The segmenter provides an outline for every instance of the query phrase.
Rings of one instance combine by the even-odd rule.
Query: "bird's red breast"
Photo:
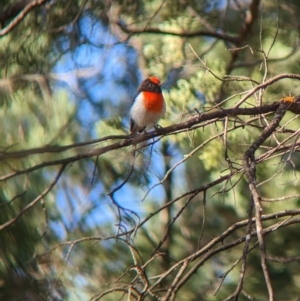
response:
[[[144,105],[146,110],[153,113],[159,113],[163,110],[164,106],[164,99],[162,93],[144,91],[140,93],[144,94],[143,95],[143,99]]]

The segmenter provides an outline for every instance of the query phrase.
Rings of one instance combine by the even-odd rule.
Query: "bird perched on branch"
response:
[[[166,109],[165,101],[161,89],[161,84],[159,79],[155,76],[151,76],[143,81],[137,90],[137,94],[134,99],[130,113],[131,115],[130,128],[131,134],[135,134],[144,130],[148,127],[155,126],[159,119],[163,117],[165,113]]]

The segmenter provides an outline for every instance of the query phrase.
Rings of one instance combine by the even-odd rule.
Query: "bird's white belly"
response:
[[[158,122],[158,120],[164,116],[166,110],[165,106],[165,102],[161,112],[157,113],[150,112],[146,110],[142,99],[139,99],[139,95],[133,105],[131,109],[131,117],[137,125],[141,128],[145,127],[149,125],[152,125]]]

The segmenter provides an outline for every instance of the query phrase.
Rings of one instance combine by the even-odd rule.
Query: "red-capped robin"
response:
[[[165,101],[161,89],[161,84],[159,79],[155,76],[151,76],[143,81],[139,87],[130,112],[131,116],[130,127],[131,134],[134,134],[138,132],[141,132],[147,128],[152,126],[156,124],[160,118],[164,116],[166,109]]]

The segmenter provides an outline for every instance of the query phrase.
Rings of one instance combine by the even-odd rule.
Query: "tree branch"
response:
[[[15,222],[26,212],[31,208],[44,197],[47,195],[56,184],[61,176],[66,166],[67,165],[62,165],[60,169],[52,183],[37,197],[31,202],[22,209],[16,216],[0,226],[0,231],[9,226]]]
[[[16,16],[8,25],[1,30],[0,31],[0,36],[4,36],[8,33],[22,21],[27,14],[31,10],[35,7],[43,4],[48,0],[36,0],[28,3],[28,1],[18,2],[14,4],[0,14],[0,23],[2,23],[6,20],[11,18],[12,17]]]
[[[205,121],[215,119],[220,119],[227,116],[248,115],[262,114],[275,111],[279,105],[278,101],[273,103],[259,107],[247,108],[240,108],[226,109],[200,114],[182,123],[163,128],[159,128],[152,132],[134,136],[129,135],[125,136],[123,140],[101,147],[91,150],[85,151],[69,157],[40,163],[28,168],[21,170],[17,170],[1,177],[0,176],[0,181],[4,181],[17,175],[31,172],[47,166],[51,166],[72,163],[80,160],[102,155],[110,151],[122,148],[149,140],[149,139],[174,133],[193,129],[193,126],[200,124]],[[24,156],[29,154],[47,152],[59,152],[59,147],[50,148],[48,147],[35,149],[34,151],[28,150],[24,150]],[[0,161],[10,159],[16,157],[22,157],[22,151],[16,152],[7,152],[0,155]],[[110,136],[100,139],[103,141],[114,138],[114,136]],[[71,148],[73,146],[67,146],[67,148]]]
[[[182,32],[170,31],[162,30],[158,28],[150,28],[142,29],[134,28],[130,28],[122,23],[121,21],[117,21],[116,24],[125,32],[131,35],[142,34],[155,34],[170,35],[188,38],[201,36],[205,36],[217,38],[221,40],[227,41],[230,42],[235,43],[238,41],[238,37],[225,34],[225,33],[214,31],[209,31],[201,30],[190,32]]]
[[[256,151],[262,144],[276,129],[284,115],[289,106],[289,104],[285,102],[282,102],[277,110],[273,120],[264,130],[260,136],[256,139],[245,153],[244,156],[243,161],[245,173],[248,179],[249,184],[249,188],[252,195],[252,200],[254,204],[256,221],[256,227],[257,235],[260,247],[261,257],[261,263],[268,291],[270,301],[274,300],[274,295],[272,286],[266,262],[266,253],[264,240],[263,233],[263,229],[261,217],[262,209],[260,202],[261,199],[257,189],[256,182],[256,164],[254,155]]]

